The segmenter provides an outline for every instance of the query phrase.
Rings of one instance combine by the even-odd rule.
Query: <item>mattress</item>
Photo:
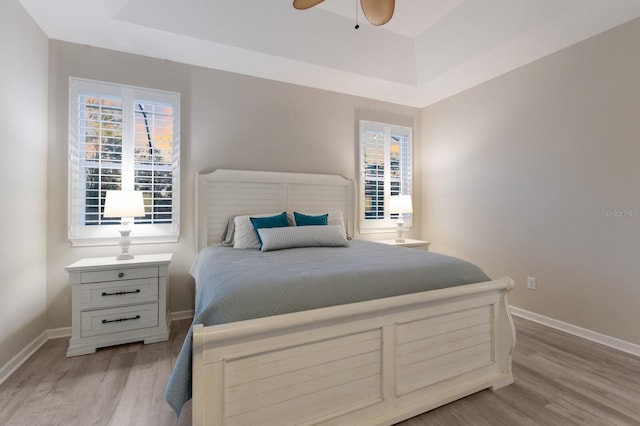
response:
[[[489,277],[476,265],[457,258],[424,251],[390,246],[367,241],[352,240],[349,247],[310,247],[264,252],[257,250],[240,250],[219,246],[206,247],[198,254],[190,272],[196,281],[196,303],[193,323],[208,326],[388,297],[487,281]],[[165,391],[166,400],[179,415],[183,405],[191,398],[191,358],[192,334],[189,330]]]

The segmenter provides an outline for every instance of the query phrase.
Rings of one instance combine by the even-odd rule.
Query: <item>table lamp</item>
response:
[[[411,195],[391,195],[390,198],[390,206],[389,210],[391,214],[398,214],[397,231],[398,237],[396,238],[396,242],[401,243],[405,242],[405,239],[403,238],[404,226],[403,214],[413,213],[412,206]]]
[[[133,255],[129,253],[129,248],[131,244],[130,236],[131,231],[129,224],[134,217],[138,217],[145,216],[145,211],[142,191],[120,190],[110,190],[106,192],[106,198],[104,208],[103,217],[108,218],[121,218],[120,240],[119,245],[121,248],[121,253],[116,259],[123,260],[133,259]]]

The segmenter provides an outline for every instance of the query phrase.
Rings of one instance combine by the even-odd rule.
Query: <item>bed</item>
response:
[[[280,212],[342,212],[342,223],[324,227],[297,227],[272,233],[342,229],[345,236],[354,234],[354,183],[340,176],[227,170],[197,175],[196,218],[199,254],[191,271],[196,279],[196,305],[194,321],[167,387],[166,398],[178,413],[185,400],[192,396],[192,421],[194,425],[354,425],[390,425],[486,388],[497,389],[512,383],[511,356],[515,342],[515,329],[508,309],[506,293],[515,286],[508,276],[492,281],[475,265],[447,256],[352,239],[344,246],[298,247],[275,251],[241,250],[220,246],[230,218],[238,215]],[[270,230],[261,233],[264,250],[272,244]],[[417,286],[416,281],[424,281],[428,287]],[[217,288],[207,284],[210,280],[217,281]],[[290,279],[283,270],[292,270]],[[257,283],[248,285],[255,275]]]

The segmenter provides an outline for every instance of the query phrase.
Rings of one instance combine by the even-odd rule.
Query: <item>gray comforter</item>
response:
[[[197,283],[196,303],[193,323],[207,326],[268,316],[381,298],[485,281],[490,280],[481,269],[471,263],[455,258],[425,251],[400,248],[372,242],[353,240],[350,247],[320,247],[291,249],[269,252],[254,250],[235,250],[229,247],[211,246],[201,250],[190,271]],[[192,334],[189,330],[165,391],[165,397],[178,415],[186,401],[191,398],[191,356]]]

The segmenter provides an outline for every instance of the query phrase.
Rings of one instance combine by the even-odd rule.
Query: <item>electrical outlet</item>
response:
[[[535,290],[537,289],[537,285],[536,278],[534,277],[529,277],[531,276],[527,277],[527,288],[531,290]]]

